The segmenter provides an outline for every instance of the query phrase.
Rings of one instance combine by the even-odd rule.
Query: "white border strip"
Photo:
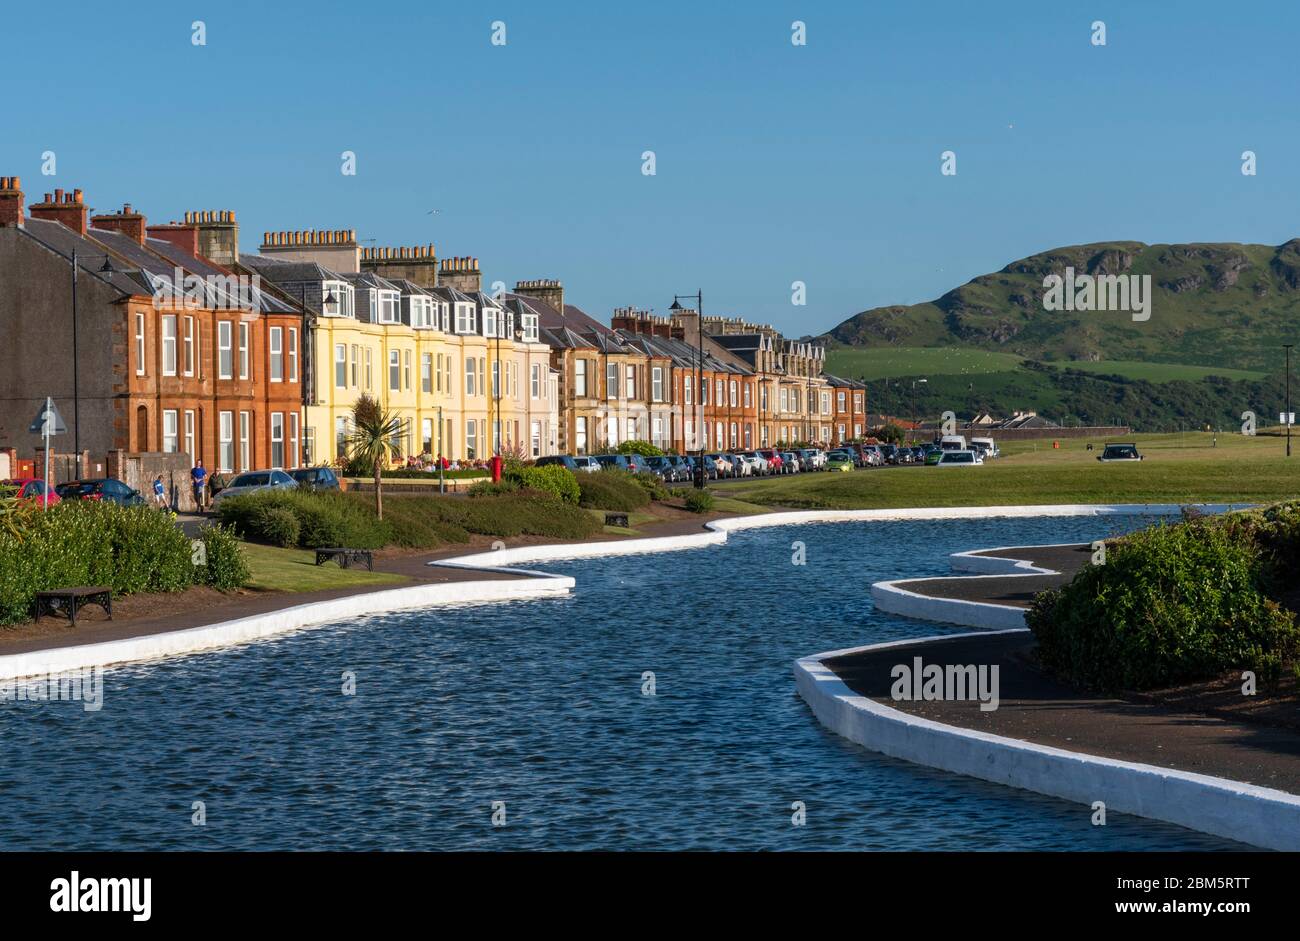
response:
[[[509,581],[467,582],[414,586],[303,604],[273,612],[171,632],[0,656],[0,680],[76,669],[184,655],[249,642],[285,632],[369,614],[437,605],[533,598],[566,593],[574,587],[574,579],[512,568],[511,573],[531,577]],[[596,557],[697,548],[725,543],[728,531],[819,522],[878,521],[1012,517],[1130,515],[1176,515],[1182,511],[1182,504],[1059,505],[869,510],[823,510],[768,513],[710,521],[699,534],[639,539],[524,546],[430,562],[439,565],[489,570],[534,561]],[[1210,513],[1249,505],[1192,504]]]
[[[1108,810],[1156,819],[1245,843],[1278,850],[1300,850],[1300,797],[1278,790],[1168,768],[1110,759],[951,726],[910,715],[852,691],[823,661],[848,654],[991,634],[981,632],[895,641],[823,653],[794,662],[797,689],[823,726],[870,750],[939,769],[1089,805],[1100,799]]]

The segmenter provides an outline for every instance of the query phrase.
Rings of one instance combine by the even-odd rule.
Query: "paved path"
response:
[[[829,660],[825,664],[854,691],[908,713],[947,724],[1084,753],[1216,776],[1300,794],[1300,733],[1256,722],[1216,717],[1145,702],[1137,702],[1077,691],[1042,672],[1035,661],[1033,635],[1026,633],[982,635],[870,651]],[[1063,583],[1089,561],[1088,545],[1062,547],[1042,546],[985,551],[976,554],[1028,560],[1065,574],[1012,578],[952,578],[900,583],[903,588],[923,594],[1025,607],[1035,591]],[[976,702],[896,701],[890,696],[893,666],[912,663],[918,655],[925,664],[999,666],[1000,707],[981,713]]]

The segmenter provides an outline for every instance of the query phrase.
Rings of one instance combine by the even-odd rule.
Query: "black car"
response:
[[[115,478],[100,478],[71,481],[56,486],[55,491],[62,500],[73,500],[84,499],[111,502],[128,507],[146,505],[147,502],[141,494]]]
[[[289,471],[289,475],[297,482],[300,488],[316,491],[341,490],[340,482],[332,469],[324,467],[316,467],[314,468],[302,468]]]
[[[680,479],[678,470],[667,456],[651,456],[641,458],[644,469],[657,474],[667,482],[676,482]]]

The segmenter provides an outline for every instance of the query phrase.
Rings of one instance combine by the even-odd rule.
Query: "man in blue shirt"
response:
[[[202,461],[197,460],[191,472],[194,498],[197,511],[202,511],[204,506],[204,493],[207,473],[203,466]]]

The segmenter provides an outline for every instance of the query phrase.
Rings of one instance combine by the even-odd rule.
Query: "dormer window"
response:
[[[416,295],[410,298],[411,326],[418,328],[427,328],[434,327],[434,304],[432,298]]]
[[[530,314],[524,313],[521,317],[524,342],[539,342],[539,331],[538,318],[536,314]]]
[[[490,338],[497,336],[497,321],[498,313],[497,309],[486,305],[483,309],[483,335]]]
[[[450,331],[450,305],[447,303],[441,303],[438,305],[440,310],[441,330],[445,333]]]
[[[400,296],[398,292],[381,290],[378,294],[378,322],[392,324],[400,322]]]
[[[322,306],[322,312],[324,316],[353,318],[355,314],[354,307],[354,289],[352,285],[344,282],[336,281],[327,281],[323,283]]]
[[[467,303],[457,303],[455,313],[455,333],[460,334],[471,334],[476,332],[476,318],[474,305]]]

